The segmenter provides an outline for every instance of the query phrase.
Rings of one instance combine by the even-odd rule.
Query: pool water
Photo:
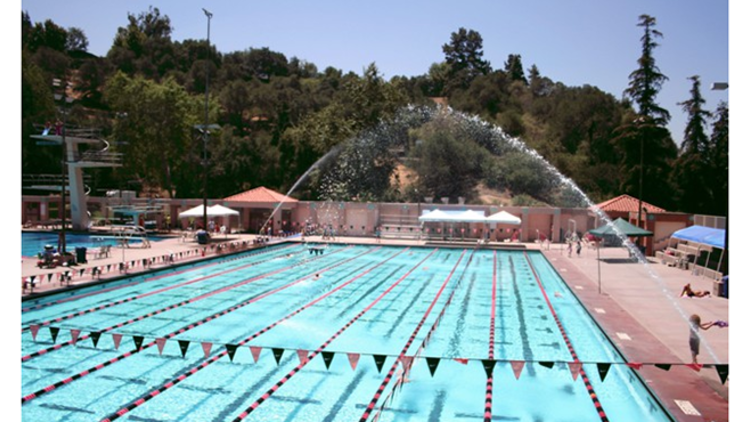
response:
[[[57,249],[58,239],[58,233],[42,232],[22,232],[22,249],[21,253],[23,257],[35,257],[40,253],[44,251],[44,246],[48,244],[52,245]],[[117,237],[110,235],[88,234],[78,234],[66,233],[66,251],[73,252],[76,247],[96,248],[105,245],[111,245],[113,246],[117,244]],[[138,244],[141,242],[140,237],[135,236],[129,239],[129,243]],[[156,237],[148,236],[149,241],[157,241],[162,238]]]
[[[318,256],[300,244],[287,244],[146,275],[22,304],[22,420],[224,421],[229,420],[282,421],[458,421],[464,420],[541,421],[672,421],[599,329],[543,256],[538,252],[330,245]],[[583,373],[574,380],[567,364],[576,358],[583,363]],[[600,379],[596,362],[613,362],[604,382]],[[101,333],[96,348],[89,337],[93,331]],[[72,330],[81,330],[76,344],[71,345]],[[34,341],[29,326],[40,326]],[[50,326],[60,332],[53,343]],[[517,379],[514,368],[524,365]],[[134,342],[142,339],[140,352]]]

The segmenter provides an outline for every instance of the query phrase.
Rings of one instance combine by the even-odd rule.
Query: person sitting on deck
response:
[[[687,295],[687,297],[704,297],[709,296],[712,294],[710,292],[706,290],[702,290],[696,291],[692,290],[690,283],[687,283],[683,288],[682,293],[681,291],[680,297]]]

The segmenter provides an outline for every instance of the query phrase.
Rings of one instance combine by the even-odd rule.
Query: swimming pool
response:
[[[24,303],[22,317],[22,414],[24,420],[221,421],[225,420],[290,421],[438,421],[442,420],[593,421],[671,420],[609,342],[543,256],[536,252],[329,245],[322,255],[314,255],[301,244],[288,244],[120,281],[118,286],[104,285]],[[574,380],[567,362],[583,362],[581,374]],[[598,363],[613,363],[603,382],[600,378]],[[95,348],[92,333],[99,339]],[[51,333],[58,330],[55,343]]]
[[[22,249],[21,253],[23,257],[35,257],[39,253],[43,251],[46,243],[57,247],[58,237],[58,232],[22,232]],[[78,247],[95,248],[104,245],[116,245],[117,238],[111,235],[91,234],[80,234],[66,233],[66,250],[72,252]],[[140,237],[134,236],[128,241],[136,244],[140,243]],[[149,241],[159,241],[161,237],[148,236]]]

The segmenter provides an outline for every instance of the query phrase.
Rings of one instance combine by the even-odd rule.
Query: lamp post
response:
[[[205,108],[205,117],[203,131],[203,167],[204,172],[203,183],[203,225],[204,230],[208,230],[207,217],[207,172],[208,168],[207,153],[208,131],[208,121],[209,81],[209,74],[210,37],[210,22],[213,15],[204,8],[203,11],[207,18],[207,43],[206,66]]]
[[[724,249],[722,253],[725,256],[724,265],[726,269],[725,275],[728,275],[729,269],[729,254],[728,250],[729,242],[729,208],[727,205],[726,210],[725,224],[724,245]],[[714,82],[712,85],[712,90],[728,90],[728,82]]]
[[[642,133],[642,125],[645,121],[645,116],[640,116],[634,121],[637,125],[638,129],[638,134],[640,142],[639,178],[638,208],[637,221],[637,226],[641,228],[642,209],[643,183],[644,161],[644,137]],[[639,248],[641,242],[637,239],[636,244]]]
[[[61,104],[60,112],[63,118],[59,131],[61,133],[57,133],[58,120],[55,125],[56,131],[55,135],[61,135],[62,158],[61,165],[61,204],[60,208],[61,222],[61,229],[58,240],[58,251],[63,258],[66,253],[66,178],[68,154],[66,138],[67,112],[65,108],[68,102],[73,100],[66,96],[67,81],[62,81],[56,78],[53,81],[53,87],[61,88],[61,94],[54,94],[55,100],[60,100]]]

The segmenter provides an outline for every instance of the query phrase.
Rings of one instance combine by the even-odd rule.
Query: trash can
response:
[[[721,296],[728,299],[728,282],[729,278],[728,276],[724,276],[722,279],[722,289]]]
[[[87,248],[85,247],[77,247],[75,248],[76,258],[76,262],[79,263],[85,263],[88,261],[86,260]]]
[[[208,241],[209,237],[207,232],[204,231],[200,231],[196,233],[196,237],[199,244],[204,245],[208,243]]]

